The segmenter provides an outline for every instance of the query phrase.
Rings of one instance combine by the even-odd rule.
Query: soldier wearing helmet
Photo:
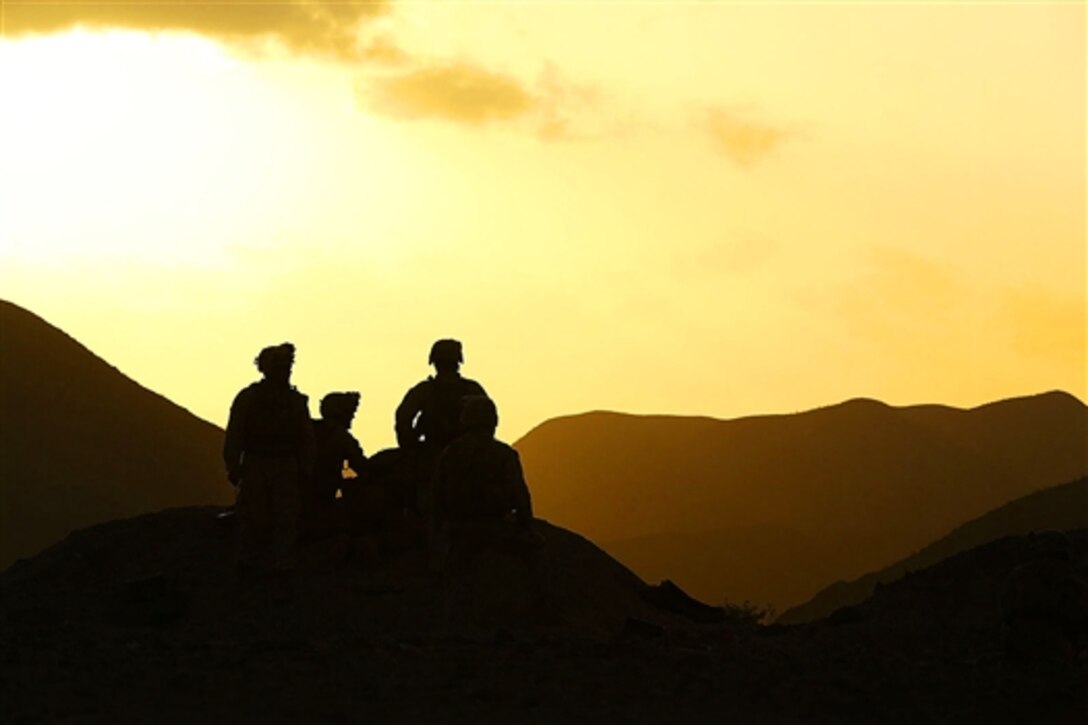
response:
[[[1002,614],[1005,626],[1006,653],[1012,660],[1029,664],[1063,668],[1072,665],[1076,658],[1088,648],[1088,584],[1073,566],[1073,550],[1069,537],[1063,532],[1055,529],[1030,532],[1027,542],[1032,559],[1012,570],[1005,583],[1001,597]]]
[[[364,481],[367,467],[367,459],[359,442],[349,431],[359,405],[360,395],[357,391],[328,393],[320,402],[321,419],[314,421],[315,455],[312,478],[303,498],[303,521],[301,525],[305,538],[320,538],[331,534],[341,527],[336,516],[337,494],[347,497]]]
[[[243,575],[254,571],[288,575],[293,566],[300,492],[309,478],[313,460],[314,441],[306,397],[289,383],[296,351],[291,342],[262,349],[254,362],[264,377],[240,391],[232,403],[226,430],[223,455],[229,482],[238,488],[237,513],[239,517],[239,573]]]
[[[407,393],[395,412],[395,430],[399,447],[416,460],[419,480],[427,480],[442,449],[460,434],[461,401],[466,396],[477,395],[486,396],[486,392],[478,382],[461,376],[460,367],[463,362],[462,344],[455,339],[440,339],[433,344],[428,361],[435,369],[435,374],[414,386]]]

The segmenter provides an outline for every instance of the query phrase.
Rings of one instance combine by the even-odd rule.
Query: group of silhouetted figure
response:
[[[541,536],[533,528],[532,503],[516,450],[494,438],[498,420],[497,408],[480,384],[459,374],[463,358],[461,342],[445,338],[434,343],[428,360],[436,373],[409,389],[394,414],[398,446],[368,458],[350,429],[361,398],[359,392],[331,392],[320,401],[320,420],[310,418],[307,397],[290,384],[296,348],[289,343],[264,348],[254,360],[263,378],[240,391],[232,405],[223,449],[228,478],[238,491],[234,512],[239,523],[238,573],[240,580],[266,578],[289,591],[299,542],[333,539],[344,544],[347,556],[365,564],[379,562],[383,556],[417,547],[426,549],[433,568],[449,572],[489,547],[516,554],[535,569]],[[1088,584],[1074,567],[1070,539],[1061,531],[1042,531],[1028,538],[1032,557],[1008,576],[1001,598],[1006,652],[1014,662],[1069,663],[1082,657],[1088,647]]]
[[[394,419],[398,446],[368,458],[350,429],[361,398],[359,392],[332,392],[321,398],[319,420],[311,420],[307,397],[290,384],[296,349],[289,343],[264,348],[254,361],[263,378],[240,391],[231,406],[223,451],[228,478],[238,491],[234,510],[239,532],[238,576],[242,580],[268,577],[289,594],[298,544],[328,538],[343,544],[344,555],[364,563],[378,561],[383,555],[419,546],[427,547],[433,566],[444,569],[455,556],[469,556],[488,546],[530,551],[541,538],[532,530],[532,504],[516,450],[494,438],[498,420],[497,408],[480,384],[459,374],[463,358],[461,342],[445,338],[434,343],[428,358],[436,373],[411,388],[397,408]]]

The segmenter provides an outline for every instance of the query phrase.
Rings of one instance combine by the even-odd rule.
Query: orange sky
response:
[[[513,440],[547,417],[592,409],[733,416],[804,409],[856,396],[965,405],[1058,387],[1086,397],[1085,10],[1083,4],[1004,4],[476,3],[70,4],[4,0],[0,69],[0,294],[55,323],[141,383],[221,425],[234,392],[256,376],[250,361],[261,346],[290,339],[300,347],[295,381],[313,400],[334,389],[361,389],[364,403],[354,429],[369,451],[392,443],[392,410],[407,387],[427,373],[426,351],[435,337],[458,336],[466,346],[466,374],[481,381],[500,405],[500,435]]]

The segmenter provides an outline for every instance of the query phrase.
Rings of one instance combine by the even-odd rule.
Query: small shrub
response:
[[[727,623],[745,625],[755,627],[769,624],[773,619],[776,612],[774,606],[769,604],[763,607],[746,600],[739,604],[725,600],[722,605]]]

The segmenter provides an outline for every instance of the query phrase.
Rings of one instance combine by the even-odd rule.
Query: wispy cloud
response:
[[[175,0],[107,0],[103,2],[74,0],[59,2],[52,0],[4,0],[5,32],[9,37],[60,32],[77,27],[192,32],[231,43],[244,43],[264,39],[276,39],[292,51],[345,59],[358,59],[357,36],[360,25],[386,13],[391,6],[389,0],[370,0],[347,2],[336,0],[268,0],[258,3],[247,0],[217,0],[213,2],[179,2]]]
[[[359,103],[373,113],[400,120],[438,120],[476,127],[495,122],[510,124],[545,141],[612,137],[633,126],[648,125],[637,110],[618,110],[615,101],[595,85],[577,83],[547,62],[535,76],[498,69],[469,58],[435,58],[421,48],[402,45],[396,35],[394,0],[2,0],[4,8],[5,34],[10,37],[57,33],[76,28],[192,33],[238,47],[262,47],[265,42],[274,41],[292,53],[327,58],[362,68],[356,87]],[[792,135],[790,131],[726,107],[711,106],[700,112],[698,123],[723,154],[742,167],[751,167],[773,152]]]
[[[439,120],[474,126],[495,122],[514,123],[546,140],[569,139],[590,135],[589,127],[599,122],[600,95],[596,88],[571,83],[555,67],[547,66],[531,81],[513,74],[489,69],[468,60],[441,60],[416,57],[391,42],[383,41],[367,46],[363,56],[374,61],[361,76],[357,89],[359,103],[373,113],[400,120]]]
[[[523,116],[540,102],[518,79],[463,62],[423,66],[369,79],[362,94],[365,103],[374,112],[394,118],[411,120],[415,119],[436,118],[477,125],[491,120],[504,120]]]
[[[794,134],[789,130],[755,118],[751,115],[722,107],[708,107],[698,114],[698,123],[709,135],[718,150],[739,166],[743,168],[750,168],[774,152]]]
[[[390,36],[382,34],[374,37],[363,46],[361,54],[363,60],[370,63],[393,68],[402,67],[410,63],[412,59],[411,55],[398,44]]]

